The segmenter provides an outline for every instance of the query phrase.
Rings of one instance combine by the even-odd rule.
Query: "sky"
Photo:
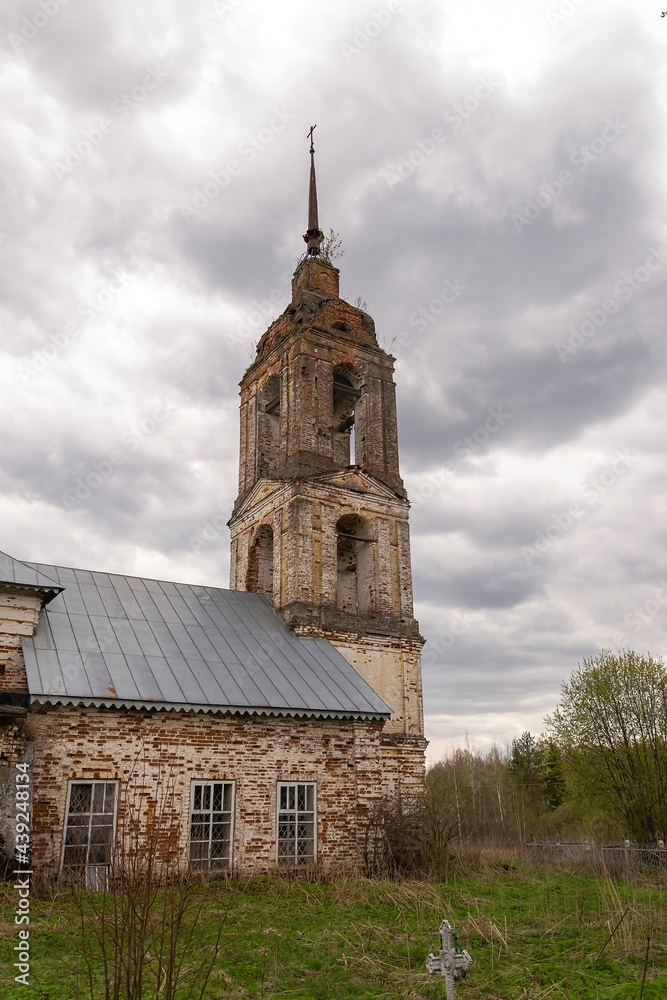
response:
[[[603,648],[667,654],[665,297],[667,286],[665,214],[667,23],[657,2],[578,0],[354,0],[189,0],[116,0],[17,0],[0,25],[1,64],[0,371],[0,548],[20,559],[217,586],[228,586],[228,519],[237,490],[238,383],[265,328],[285,307],[306,224],[307,130],[315,122],[321,227],[341,234],[341,295],[366,300],[382,346],[395,356],[402,475],[409,490],[416,613],[424,638],[424,701],[430,761],[467,740],[482,750],[530,731],[537,736],[573,668]]]

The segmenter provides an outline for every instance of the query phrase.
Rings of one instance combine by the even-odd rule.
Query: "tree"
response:
[[[541,745],[527,730],[520,738],[515,738],[510,745],[507,764],[511,782],[517,792],[520,811],[517,807],[517,822],[524,838],[534,831],[534,820],[544,808],[545,788],[543,773],[543,751]]]
[[[525,786],[542,785],[542,748],[530,732],[524,732],[520,738],[516,738],[511,742],[509,750],[508,768],[517,784]]]
[[[555,811],[565,800],[567,791],[566,787],[565,770],[561,749],[558,743],[552,739],[541,740],[542,752],[542,772],[546,802],[550,810]]]
[[[546,723],[559,745],[566,766],[576,777],[580,791],[591,805],[601,805],[615,812],[624,821],[629,835],[638,840],[651,841],[667,831],[667,670],[661,660],[625,649],[618,655],[604,649],[599,655],[583,660],[568,682],[563,682],[560,705]]]

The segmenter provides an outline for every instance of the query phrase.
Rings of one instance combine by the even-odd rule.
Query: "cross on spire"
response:
[[[309,189],[308,212],[308,229],[303,238],[307,245],[307,255],[318,256],[320,252],[319,247],[324,237],[319,228],[316,182],[314,158],[314,139],[313,135],[316,125],[312,125],[307,135],[310,139],[310,156],[311,160]]]

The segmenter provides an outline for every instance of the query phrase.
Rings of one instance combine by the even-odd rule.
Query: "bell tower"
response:
[[[322,237],[318,221],[312,128],[308,228],[304,238],[308,247],[292,278],[292,302],[259,340],[256,357],[241,380],[239,493],[231,519],[231,589],[264,592],[293,632],[327,637],[393,710],[382,734],[386,765],[404,785],[420,781],[424,750],[421,669],[422,640],[413,612],[407,496],[399,469],[393,357],[378,346],[373,318],[339,297],[339,271],[320,252]]]

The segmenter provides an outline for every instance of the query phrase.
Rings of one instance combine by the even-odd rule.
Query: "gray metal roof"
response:
[[[388,707],[327,639],[296,636],[287,628],[264,595],[35,564],[25,564],[36,574],[54,579],[63,589],[41,613],[34,637],[22,639],[30,694],[33,702],[279,715],[384,719],[391,715]]]
[[[0,552],[0,585],[5,584],[16,586],[21,589],[36,590],[43,594],[47,600],[59,593],[63,588],[53,580],[40,572],[32,565],[15,559],[4,552]]]

